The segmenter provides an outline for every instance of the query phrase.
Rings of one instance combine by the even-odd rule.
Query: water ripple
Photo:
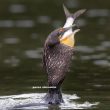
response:
[[[52,105],[45,104],[43,100],[43,96],[44,97],[46,93],[35,93],[31,94],[25,94],[17,95],[5,96],[1,96],[0,99],[0,109],[5,110],[21,109],[25,110],[29,109],[28,110],[36,109],[34,110],[46,110],[50,108],[50,109],[51,110],[51,107],[50,106]],[[91,103],[87,101],[81,104],[76,102],[71,100],[75,100],[80,98],[76,95],[74,93],[73,95],[67,94],[63,94],[63,98],[65,102],[66,103],[63,103],[60,105],[59,106],[60,109],[80,109],[91,108],[99,104],[98,103],[98,102]]]
[[[95,50],[93,48],[86,46],[76,46],[76,51],[78,51],[86,53],[93,53]]]
[[[81,56],[81,59],[84,60],[92,60],[99,59],[106,58],[107,55],[104,53],[100,53],[102,54],[89,55]]]
[[[100,44],[104,47],[109,48],[110,46],[110,41],[104,41]]]
[[[34,26],[34,22],[31,20],[27,20],[29,19],[25,20],[15,20],[17,21],[9,20],[0,20],[0,27],[5,28],[19,27],[28,28],[30,28]]]
[[[39,16],[37,17],[37,21],[38,23],[42,23],[46,24],[47,22],[47,24],[51,22],[51,18],[48,16]]]
[[[88,11],[87,14],[89,17],[100,17],[101,16],[102,17],[109,16],[109,10],[107,9],[92,9]]]
[[[66,3],[69,8],[77,8],[79,4],[78,0],[67,0],[67,2]]]
[[[12,56],[8,58],[3,61],[5,64],[8,64],[12,66],[13,67],[18,66],[20,62],[20,59],[16,58],[16,56]]]
[[[16,44],[20,42],[20,39],[13,37],[9,38],[5,38],[4,41],[5,44]]]
[[[17,20],[15,23],[16,27],[28,27],[29,28],[34,26],[34,22],[31,20]]]
[[[12,13],[22,13],[26,11],[26,7],[24,5],[20,4],[11,4],[9,8],[9,11]]]
[[[9,28],[14,26],[14,21],[12,20],[0,20],[0,27],[4,27],[2,28],[8,27]]]
[[[41,54],[39,54],[43,51],[40,49],[36,49],[38,50],[26,50],[24,53],[27,58],[31,58],[36,59],[37,58],[41,58]]]
[[[95,64],[99,66],[106,67],[110,67],[110,62],[107,60],[95,60],[94,63]]]

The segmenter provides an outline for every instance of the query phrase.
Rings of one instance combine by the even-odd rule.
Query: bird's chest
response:
[[[46,67],[48,71],[48,73],[52,73],[50,72],[55,71],[53,72],[58,71],[65,70],[62,68],[67,68],[71,60],[73,52],[73,48],[63,45],[60,44],[52,48],[47,48],[45,53]]]
[[[52,48],[48,48],[46,51],[46,56],[48,59],[49,61],[49,59],[52,60],[58,61],[58,59],[62,60],[60,59],[65,59],[67,56],[69,58],[73,52],[73,48],[71,48],[71,47],[59,44],[59,45],[56,46]]]

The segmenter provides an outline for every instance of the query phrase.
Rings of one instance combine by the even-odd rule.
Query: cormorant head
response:
[[[75,23],[74,22],[76,19],[78,17],[85,12],[85,9],[83,9],[79,10],[74,13],[70,13],[68,9],[63,5],[64,10],[66,17],[66,22],[62,28],[59,28],[50,33],[46,41],[46,44],[49,46],[55,46],[55,45],[60,43],[61,44],[68,45],[66,46],[74,47],[75,40],[74,39],[75,34],[81,29],[78,29]]]
[[[48,46],[53,46],[59,44],[59,43],[62,44],[72,47],[74,46],[74,36],[80,29],[79,30],[75,24],[73,25],[72,25],[69,27],[64,28],[64,27],[59,28],[50,33],[46,41],[46,44],[48,44]],[[69,32],[70,28],[71,30],[73,26],[72,34],[71,32]]]

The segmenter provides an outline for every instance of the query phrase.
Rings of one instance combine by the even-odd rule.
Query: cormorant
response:
[[[67,72],[71,62],[73,53],[75,40],[74,39],[74,35],[81,29],[75,28],[77,27],[75,23],[74,22],[78,16],[79,16],[85,12],[85,9],[82,9],[73,14],[69,12],[69,10],[63,5],[64,10],[67,20],[66,18],[66,22],[64,26],[55,30],[49,34],[46,40],[44,45],[43,60],[43,66],[48,76],[48,84],[49,88],[48,92],[45,97],[45,99],[46,103],[51,104],[59,104],[64,102],[62,96],[60,87],[62,83],[65,78],[66,72]]]

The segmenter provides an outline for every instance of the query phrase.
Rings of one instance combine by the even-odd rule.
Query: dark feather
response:
[[[55,46],[51,48],[47,47],[44,48],[44,54],[43,58],[44,66],[45,69],[48,74],[48,80],[49,84],[53,86],[53,85],[55,86],[60,85],[61,81],[64,79],[65,75],[66,72],[68,71],[72,57],[73,53],[73,48],[70,47],[62,44],[59,44],[55,45]]]

